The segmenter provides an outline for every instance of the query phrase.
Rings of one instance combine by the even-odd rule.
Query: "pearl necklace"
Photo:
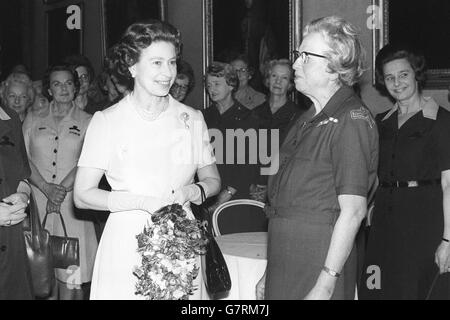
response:
[[[147,111],[146,109],[139,107],[136,104],[135,107],[139,114],[142,118],[149,121],[153,121],[159,118],[160,115],[168,108],[169,102],[168,100],[164,102],[164,106],[158,111]]]

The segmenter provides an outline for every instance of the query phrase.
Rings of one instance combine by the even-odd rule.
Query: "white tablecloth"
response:
[[[266,268],[267,260],[266,261],[267,249],[267,232],[253,232],[251,233],[244,233],[228,234],[216,237],[216,240],[223,254],[231,276],[232,286],[229,295],[223,299],[230,300],[256,300],[255,289],[256,285],[263,275]],[[202,299],[208,299],[206,290],[203,290]]]

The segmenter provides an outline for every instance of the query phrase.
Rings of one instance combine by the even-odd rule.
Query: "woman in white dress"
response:
[[[133,274],[133,267],[142,263],[137,249],[136,235],[142,232],[147,223],[151,223],[150,214],[163,206],[176,202],[183,205],[193,219],[188,203],[201,203],[200,189],[194,183],[195,173],[208,196],[214,195],[220,190],[220,180],[204,120],[201,112],[179,103],[168,94],[176,76],[176,64],[180,43],[178,30],[164,22],[155,21],[148,23],[137,23],[130,26],[112,52],[109,58],[115,60],[116,70],[120,75],[134,78],[133,92],[113,106],[94,115],[87,132],[75,183],[75,202],[78,207],[111,211],[100,242],[95,263],[91,289],[91,299],[143,299],[134,292],[137,279]],[[100,190],[97,185],[104,173],[112,188],[111,192]],[[198,299],[202,289],[200,273],[194,282],[198,289],[191,298]]]

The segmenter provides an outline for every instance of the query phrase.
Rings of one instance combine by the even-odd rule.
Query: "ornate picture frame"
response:
[[[420,49],[425,53],[429,67],[427,71],[427,80],[425,84],[425,89],[447,89],[450,83],[450,61],[447,55],[450,51],[450,48],[445,54],[441,54],[435,57],[434,52],[441,52],[448,42],[450,35],[450,27],[448,24],[448,19],[440,19],[437,17],[431,21],[427,20],[427,12],[433,9],[433,14],[442,14],[436,11],[436,8],[444,9],[444,14],[450,9],[450,5],[447,0],[442,0],[441,6],[436,6],[436,1],[426,2],[420,2],[421,10],[414,10],[404,6],[412,5],[409,2],[385,0],[372,0],[374,10],[375,20],[373,31],[373,82],[375,85],[375,62],[376,56],[380,49],[391,41],[393,36],[398,38],[404,34],[410,38],[414,36],[415,43],[426,40]],[[431,26],[426,29],[421,27],[421,22]],[[423,33],[417,34],[413,31],[419,29]],[[434,54],[432,62],[430,60],[430,54]],[[411,13],[417,12],[416,17]],[[407,9],[411,11],[404,11]]]
[[[214,23],[215,19],[218,21],[217,14],[223,14],[222,12],[218,13],[214,13],[214,1],[221,1],[219,0],[203,0],[202,5],[203,35],[203,74],[205,74],[208,66],[214,59],[217,55],[214,38],[215,36]],[[288,55],[289,59],[293,60],[293,51],[298,48],[301,42],[302,34],[301,30],[302,26],[302,0],[289,0],[287,5],[288,11],[286,14],[287,18],[285,29],[289,29],[289,35],[286,39],[285,45],[288,47],[284,50]],[[206,90],[204,92],[204,106],[208,107],[210,102]],[[226,20],[226,17],[221,16],[220,20]],[[216,37],[222,37],[216,34]],[[228,34],[223,37],[229,36]]]

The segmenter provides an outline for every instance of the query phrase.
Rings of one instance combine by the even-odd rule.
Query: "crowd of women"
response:
[[[96,78],[89,60],[82,56],[69,56],[59,64],[48,68],[42,80],[33,82],[26,70],[18,66],[1,85],[0,132],[0,299],[33,299],[33,291],[23,237],[22,223],[31,191],[36,199],[41,219],[46,221],[45,227],[52,235],[64,235],[59,216],[65,219],[68,234],[80,240],[80,265],[74,270],[55,269],[56,281],[51,299],[136,299],[133,267],[139,263],[136,236],[149,221],[149,215],[164,205],[176,202],[182,205],[193,220],[190,203],[202,205],[201,188],[209,199],[204,205],[214,208],[225,199],[250,198],[265,202],[266,219],[241,212],[228,222],[234,231],[268,230],[267,270],[255,289],[258,299],[354,299],[357,288],[359,299],[403,299],[450,298],[450,148],[450,113],[422,93],[426,64],[423,56],[407,45],[389,44],[376,57],[376,75],[378,88],[394,102],[393,107],[375,117],[353,89],[364,73],[364,51],[356,28],[342,18],[331,16],[308,22],[293,62],[281,57],[267,63],[264,76],[265,93],[258,92],[250,85],[255,71],[244,55],[209,64],[203,82],[212,106],[200,111],[182,104],[195,85],[193,68],[180,58],[180,32],[166,22],[150,21],[131,25],[118,43],[109,49],[101,74]],[[226,149],[236,137],[225,134],[229,129],[277,132],[267,146],[280,169],[269,176],[261,174],[262,163],[249,161],[254,146],[247,140],[243,162],[236,150]],[[173,158],[173,150],[185,150],[201,157],[183,165]],[[211,141],[207,130],[222,133],[222,151],[219,158],[217,143]],[[312,105],[293,102],[293,88],[308,98]],[[176,130],[185,130],[190,139],[169,139]],[[199,286],[191,298],[200,298],[202,273],[193,281]],[[368,206],[374,203],[374,209],[368,216]],[[357,241],[360,236],[368,241]]]

